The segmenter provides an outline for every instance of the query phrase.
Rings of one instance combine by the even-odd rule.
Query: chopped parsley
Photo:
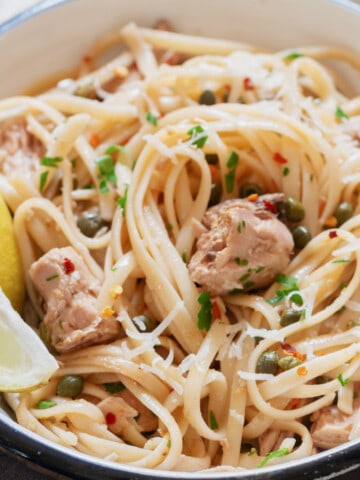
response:
[[[109,146],[104,153],[109,155],[113,153],[118,152],[126,154],[128,153],[125,147],[118,145],[111,145],[113,146]]]
[[[348,259],[335,259],[337,260],[333,260],[332,263],[348,263],[352,261]]]
[[[50,281],[59,277],[59,274],[54,274],[46,278],[46,281]]]
[[[205,131],[203,127],[199,125],[197,125],[188,130],[187,133],[190,137],[188,140],[191,144],[196,146],[199,148],[203,148],[208,138],[208,136]]]
[[[244,265],[244,266],[248,265],[248,260],[246,259],[241,259],[238,257],[237,257],[234,259],[237,265]]]
[[[197,325],[200,330],[204,330],[208,331],[210,328],[212,316],[212,309],[213,305],[210,299],[210,292],[203,292],[198,296],[197,300],[201,307],[197,315],[198,321]]]
[[[302,53],[295,51],[289,53],[283,57],[283,60],[288,61],[290,61],[298,58],[304,56]]]
[[[56,403],[52,401],[48,400],[42,400],[38,402],[36,406],[37,409],[47,409],[52,407],[56,405]]]
[[[123,196],[118,198],[117,200],[117,204],[119,205],[122,210],[123,216],[125,216],[125,211],[127,199],[128,187],[130,185],[126,184],[125,185],[125,189],[124,194]]]
[[[40,175],[39,186],[39,191],[42,192],[45,186],[49,172],[49,171],[45,170],[47,171],[43,171]]]
[[[242,233],[243,230],[246,226],[246,222],[247,221],[243,220],[238,223],[237,228],[238,233]]]
[[[348,378],[344,379],[342,373],[340,373],[337,378],[341,385],[342,386],[344,387],[345,386],[349,383],[350,379],[351,378]]]
[[[184,250],[182,253],[181,258],[182,256],[182,259],[185,264],[187,263],[187,252]]]
[[[284,274],[278,274],[276,277],[276,282],[285,288],[276,291],[276,296],[271,298],[267,300],[267,303],[274,305],[281,301],[287,296],[292,293],[291,299],[295,304],[302,306],[303,302],[302,296],[292,292],[298,292],[299,290],[296,277],[292,276],[287,276]]]
[[[343,111],[343,109],[339,106],[337,106],[335,113],[335,115],[338,120],[347,119],[350,117]]]
[[[289,166],[288,168],[287,166],[283,168],[282,175],[285,177],[289,175],[290,171]]]
[[[55,168],[57,168],[58,164],[63,160],[61,157],[51,157],[43,156],[40,162],[41,165],[50,167]]]
[[[261,468],[262,467],[270,460],[274,458],[275,458],[288,455],[290,452],[288,448],[280,448],[280,449],[270,452],[257,466],[257,468]]]
[[[236,167],[237,167],[239,158],[237,153],[233,151],[232,151],[227,161],[226,165],[228,169],[228,171],[225,175],[225,182],[226,192],[229,193],[233,192],[234,188]]]
[[[158,117],[153,114],[149,111],[148,111],[145,116],[146,119],[151,125],[156,126],[157,126]]]
[[[105,154],[95,159],[95,164],[96,162],[99,172],[98,178],[100,181],[99,186],[100,192],[104,194],[109,192],[108,183],[116,184],[117,178],[115,172],[115,164],[113,159],[110,154]]]
[[[210,428],[213,430],[217,430],[219,428],[216,417],[213,411],[210,411],[209,417],[210,421]]]

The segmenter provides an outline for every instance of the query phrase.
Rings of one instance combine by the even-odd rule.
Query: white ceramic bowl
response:
[[[76,66],[89,45],[98,37],[132,20],[143,26],[150,26],[160,18],[168,18],[179,32],[234,39],[265,46],[273,49],[313,44],[335,45],[360,49],[360,6],[348,0],[153,0],[78,0],[68,1],[45,0],[35,7],[0,26],[0,98],[24,92],[30,87],[51,76],[71,71]],[[177,472],[157,472],[109,463],[52,445],[16,424],[4,405],[0,412],[0,446],[47,469],[77,478],[90,480],[102,478],[111,479],[127,478],[146,479],[192,479],[209,478],[210,474],[185,474]],[[360,467],[357,460],[360,456],[360,441],[354,442],[300,461],[273,468],[269,467],[256,472],[216,473],[215,477],[230,479],[315,480],[360,478]]]

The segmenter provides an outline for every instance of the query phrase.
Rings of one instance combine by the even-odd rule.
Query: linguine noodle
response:
[[[22,123],[40,152],[34,159],[28,154],[21,165],[0,146],[0,190],[14,214],[14,224],[21,251],[29,301],[23,316],[30,322],[36,317],[36,329],[44,315],[44,306],[28,273],[32,263],[54,247],[72,246],[101,287],[95,304],[100,316],[110,310],[122,327],[116,340],[55,354],[60,367],[49,383],[30,392],[5,395],[20,424],[53,442],[84,453],[133,466],[167,470],[197,471],[210,469],[253,468],[301,459],[318,451],[312,435],[312,415],[330,404],[348,418],[359,410],[356,400],[360,375],[360,205],[358,200],[360,181],[360,99],[347,91],[340,79],[325,66],[326,61],[344,62],[359,71],[359,56],[336,48],[303,48],[273,53],[240,43],[187,36],[162,30],[143,29],[131,24],[95,44],[83,60],[78,80],[63,80],[55,88],[35,97],[18,96],[0,101],[1,132],[14,122]],[[240,184],[253,181],[266,193],[280,192],[301,202],[306,213],[302,222],[312,237],[305,247],[295,251],[286,271],[278,272],[297,283],[289,293],[276,279],[268,288],[211,296],[212,316],[209,328],[198,328],[200,288],[190,277],[188,264],[194,251],[214,179],[207,157],[210,153],[218,156],[217,176],[222,188],[221,201],[237,198]],[[139,431],[136,417],[128,419],[118,434],[98,405],[112,395],[103,385],[118,383],[159,423],[152,432]],[[264,352],[274,352],[296,360],[296,366],[273,373],[259,371],[258,362]],[[84,380],[83,392],[72,399],[57,395],[56,385],[66,375],[80,375]],[[104,223],[94,237],[85,235],[77,225],[80,214],[96,207]],[[284,310],[294,306],[293,294],[301,295],[301,320],[282,327],[280,323]],[[342,201],[354,206],[352,217],[339,226],[333,213]],[[114,44],[123,46],[119,56],[99,68],[95,61]],[[150,331],[138,330],[132,318],[145,312],[156,324]],[[106,154],[113,162],[113,176],[101,175],[98,159]],[[238,156],[231,190],[226,183],[232,151]],[[359,414],[354,416],[345,441],[359,437]],[[213,105],[199,104],[199,97],[205,89],[215,94]],[[39,160],[43,157],[58,160],[50,167]],[[49,408],[37,408],[44,398],[52,403]],[[273,300],[281,290],[284,294],[278,302]],[[262,446],[271,434],[275,440]]]

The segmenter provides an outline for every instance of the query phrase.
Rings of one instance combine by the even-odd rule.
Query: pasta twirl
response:
[[[359,205],[360,130],[359,99],[344,91],[322,60],[341,60],[359,70],[357,55],[334,48],[309,48],[271,53],[238,43],[190,37],[160,29],[144,29],[131,24],[96,44],[89,52],[78,80],[62,80],[56,87],[36,97],[19,96],[0,101],[0,191],[13,211],[16,234],[21,247],[29,303],[24,314],[34,325],[61,365],[49,384],[22,394],[5,394],[20,424],[52,441],[101,458],[142,467],[186,471],[253,468],[295,460],[357,437],[359,417],[359,359],[360,209]],[[221,214],[235,205],[260,216],[259,233],[248,246],[249,257],[234,256],[231,268],[242,268],[241,278],[235,278],[236,287],[224,293],[193,280],[191,265],[213,227],[211,215],[216,213],[217,242],[224,243]],[[287,266],[264,277],[275,242],[254,266],[249,260],[262,236],[262,224],[270,217],[292,245]],[[96,70],[88,68],[106,49],[118,43],[123,46],[120,56]],[[334,444],[325,432],[334,416],[342,422],[340,438]],[[244,219],[235,224],[236,243],[241,245],[250,226]],[[60,379],[70,379],[81,386],[65,392],[60,389]],[[221,247],[207,250],[204,258],[214,266]],[[220,269],[214,273],[224,285],[230,276]],[[35,278],[45,271],[40,285]],[[255,278],[267,279],[256,286]],[[280,258],[286,256],[280,244]]]

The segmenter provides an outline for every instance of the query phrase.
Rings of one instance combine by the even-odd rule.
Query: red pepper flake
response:
[[[70,274],[75,271],[75,266],[73,262],[69,258],[65,257],[63,261],[63,269],[66,275]]]
[[[264,199],[263,202],[264,205],[266,209],[274,213],[277,213],[277,209],[275,205],[271,202],[268,200]]]
[[[83,61],[87,63],[90,63],[92,61],[92,57],[90,55],[87,55],[83,56]]]
[[[288,163],[288,160],[284,157],[278,152],[275,152],[273,155],[273,160],[277,162],[277,163],[284,164]]]
[[[217,302],[215,301],[213,301],[212,311],[212,315],[213,319],[221,319],[222,317],[220,308]]]
[[[250,77],[245,77],[243,80],[243,85],[245,90],[249,91],[254,90],[255,87]]]
[[[107,425],[112,425],[116,423],[116,415],[114,413],[110,412],[108,412],[105,416],[105,418]]]
[[[295,398],[291,399],[289,406],[290,409],[295,409],[299,406],[300,400],[299,398]]]
[[[337,231],[333,230],[329,232],[329,238],[332,239],[337,237],[338,235],[337,236]]]
[[[285,354],[292,356],[299,359],[300,361],[304,361],[305,357],[305,356],[296,350],[296,348],[289,344],[285,343],[280,345]]]

